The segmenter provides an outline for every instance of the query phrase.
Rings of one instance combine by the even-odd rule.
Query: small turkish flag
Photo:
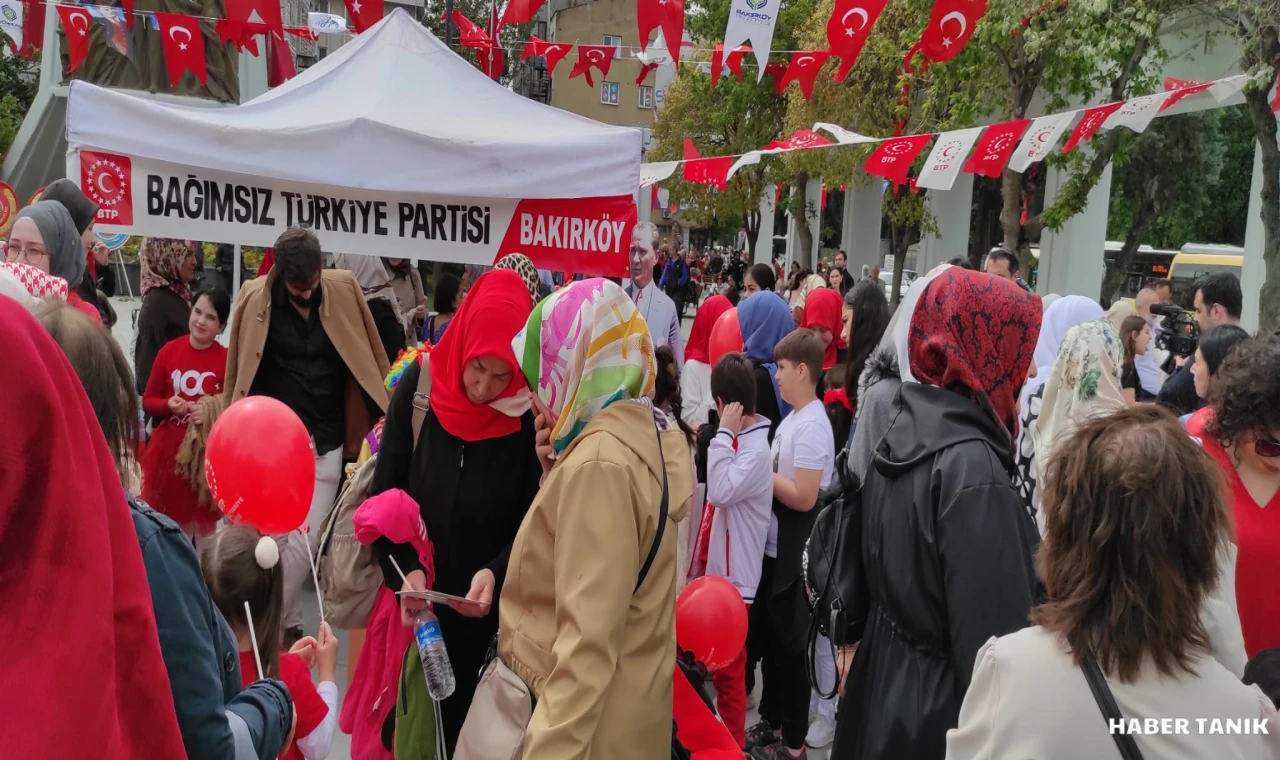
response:
[[[765,73],[773,79],[775,84],[775,92],[781,96],[785,88],[786,84],[785,76],[789,66],[778,62],[770,62],[766,64]]]
[[[713,92],[718,83],[724,63],[723,62],[724,52],[722,44],[715,44],[713,51],[711,65],[711,89]]]
[[[546,0],[508,0],[501,17],[500,25],[515,24],[523,24],[532,21]]]
[[[569,53],[573,46],[567,43],[552,43],[532,36],[524,48],[521,58],[523,60],[535,55],[543,55],[546,59],[548,75],[553,74],[555,66]]]
[[[651,72],[657,69],[659,64],[655,63],[647,63],[642,65],[640,72],[636,80],[636,85],[642,85],[644,81]]]
[[[844,79],[852,68],[874,25],[887,4],[887,0],[836,0],[834,11],[827,23],[826,32],[831,53],[841,58],[841,62],[834,79],[838,82]]]
[[[55,7],[61,19],[68,41],[69,61],[68,74],[76,70],[86,57],[89,47],[89,32],[92,22],[87,11],[78,6],[55,5]]]
[[[799,81],[802,94],[806,101],[811,98],[816,77],[830,55],[830,51],[798,51],[793,53],[791,61],[787,67],[779,86],[781,90],[785,89],[791,81]]]
[[[157,12],[155,16],[159,26],[166,67],[168,71],[172,87],[176,89],[184,72],[189,70],[202,86],[207,84],[207,70],[204,41],[199,24],[199,20],[194,16]]]
[[[967,43],[974,31],[977,24],[987,11],[987,0],[936,0],[932,7],[930,20],[920,40],[920,49],[927,59],[934,62],[945,62],[956,56]]]
[[[292,52],[290,47],[282,34],[271,32],[266,35],[268,87],[274,87],[278,86],[298,75]]]
[[[1075,148],[1078,143],[1089,140],[1099,130],[1110,115],[1121,107],[1124,103],[1112,103],[1090,108],[1085,110],[1083,116],[1073,130],[1062,151],[1064,153],[1068,153]]]
[[[1202,92],[1212,86],[1213,82],[1198,82],[1181,80],[1169,77],[1164,80],[1165,91],[1173,91],[1169,97],[1160,107],[1159,111],[1162,112],[1170,108],[1183,98]]]
[[[987,128],[978,141],[972,154],[963,166],[964,172],[995,178],[1000,176],[1014,150],[1017,146],[1019,139],[1030,123],[1030,118],[1015,121],[995,124]]]
[[[384,0],[344,0],[344,4],[347,10],[353,28],[356,33],[361,33],[381,20],[384,14]]]
[[[636,9],[641,52],[646,50],[651,35],[655,28],[661,28],[665,43],[674,61],[678,63],[683,40],[685,0],[637,0]]]
[[[251,23],[255,22],[265,24],[269,29],[276,30],[283,28],[280,0],[226,0],[226,19],[246,23]]]
[[[594,46],[578,45],[578,60],[569,74],[570,79],[579,76],[585,76],[588,85],[594,87],[594,82],[590,69],[595,66],[600,72],[602,77],[607,77],[616,49],[612,46]]]
[[[683,179],[688,182],[712,185],[722,192],[725,190],[728,172],[734,161],[732,156],[705,158],[701,158],[691,140],[686,135],[684,142]]]
[[[487,33],[458,10],[454,9],[452,18],[454,26],[458,29],[460,44],[465,47],[476,47],[487,42],[492,42]],[[441,22],[446,19],[442,15]]]
[[[737,47],[728,53],[725,58],[725,65],[740,83],[743,78],[741,68],[744,54],[751,51],[750,46],[744,44]]]
[[[913,161],[935,135],[929,134],[907,136],[889,139],[880,144],[864,163],[864,171],[875,176],[883,177],[897,184],[905,183]]]
[[[256,40],[257,36],[271,34],[270,28],[265,24],[253,22],[234,21],[230,19],[221,19],[215,22],[215,29],[219,36],[220,43],[224,45],[230,42],[234,43],[238,50],[248,51],[253,57],[259,57],[260,51]]]

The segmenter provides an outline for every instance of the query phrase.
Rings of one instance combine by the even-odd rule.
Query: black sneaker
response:
[[[746,730],[745,738],[746,751],[749,753],[758,747],[778,744],[781,739],[779,730],[771,727],[767,722],[763,720]]]
[[[749,757],[753,760],[808,760],[807,747],[802,747],[796,755],[780,741],[773,744],[757,747],[751,751]]]

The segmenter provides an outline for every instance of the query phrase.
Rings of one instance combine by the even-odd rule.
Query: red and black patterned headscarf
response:
[[[1027,374],[1040,329],[1042,310],[1040,300],[1010,281],[983,273],[951,266],[927,285],[911,318],[908,351],[911,372],[919,382],[967,394],[979,405],[990,407],[1011,438],[1017,436],[1016,400]]]

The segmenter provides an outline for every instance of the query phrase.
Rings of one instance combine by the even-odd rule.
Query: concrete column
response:
[[[1241,273],[1242,295],[1242,304],[1241,327],[1251,333],[1258,330],[1260,306],[1260,291],[1265,281],[1266,272],[1262,252],[1265,234],[1260,215],[1261,211],[1262,164],[1260,152],[1255,144],[1255,155],[1253,166],[1244,249],[1244,259]]]
[[[1082,295],[1095,299],[1099,298],[1104,267],[1104,252],[1112,175],[1112,168],[1109,164],[1088,197],[1084,210],[1067,221],[1060,231],[1045,230],[1041,233],[1039,269],[1036,291],[1041,294]],[[1067,173],[1056,169],[1050,169],[1046,178],[1045,206],[1050,205],[1067,179]]]
[[[799,261],[802,268],[813,268],[817,260],[820,246],[821,216],[820,210],[821,194],[821,180],[809,180],[806,186],[806,207],[802,212],[803,219],[793,217],[788,228],[788,267],[790,261]],[[808,251],[801,250],[800,238],[795,224],[808,223],[813,244]]]
[[[653,193],[653,187],[640,187],[636,196],[638,222],[647,222],[651,221]]]
[[[923,236],[920,242],[915,271],[922,274],[956,256],[968,257],[972,209],[973,175],[961,172],[950,191],[929,190],[926,199],[927,208],[934,216],[938,233]]]
[[[866,184],[868,177],[859,169],[855,169],[850,181],[846,186],[842,223],[841,249],[847,254],[847,269],[855,278],[861,276],[862,265],[881,265],[882,204],[885,190],[885,181],[879,178],[871,178],[870,184]]]
[[[760,199],[759,207],[760,217],[759,231],[752,258],[753,263],[772,263],[773,235],[776,210],[774,206],[774,186],[770,184],[765,187]]]

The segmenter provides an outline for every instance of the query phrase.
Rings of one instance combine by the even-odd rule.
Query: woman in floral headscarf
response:
[[[870,606],[864,623],[833,631],[832,641],[842,648],[857,643],[840,706],[832,757],[857,760],[943,757],[947,729],[954,728],[978,650],[988,639],[1026,626],[1037,583],[1033,560],[1039,536],[1010,480],[1018,393],[1028,373],[1042,318],[1039,300],[1005,279],[949,266],[911,296],[920,298],[888,335],[898,344],[902,382],[892,405],[891,423],[878,444],[863,483],[862,576]]]
[[[540,303],[512,345],[534,394],[539,450],[547,476],[515,539],[500,603],[498,653],[507,666],[530,686],[538,700],[524,742],[524,758],[660,758],[670,752],[672,724],[672,674],[675,660],[674,603],[677,522],[682,520],[692,488],[689,449],[681,431],[650,403],[655,387],[654,347],[647,325],[621,287],[603,279],[575,282]]]
[[[146,238],[140,248],[142,303],[138,314],[136,342],[134,350],[135,368],[135,380],[139,394],[143,394],[156,356],[162,347],[174,339],[187,334],[191,307],[191,296],[188,286],[194,275],[196,261],[194,249],[187,241],[163,238]]]

